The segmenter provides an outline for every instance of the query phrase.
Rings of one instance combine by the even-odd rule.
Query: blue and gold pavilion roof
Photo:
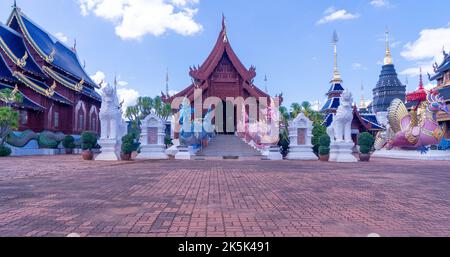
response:
[[[21,12],[19,8],[15,8],[8,22],[8,26],[15,26],[15,22],[19,26],[27,39],[39,55],[50,64],[56,68],[70,75],[94,88],[100,88],[90,77],[82,67],[74,50],[73,50],[66,46],[50,34],[36,24],[34,22]]]
[[[23,40],[23,38],[20,34],[8,27],[0,23],[0,47],[3,52],[10,58],[12,62],[29,72],[30,72],[41,77],[45,77],[40,69],[27,49]]]
[[[322,107],[321,112],[324,112],[331,109],[334,110],[338,109],[338,108],[340,105],[340,98],[338,97],[333,97],[329,99],[328,99],[324,106]]]
[[[372,113],[365,113],[367,114],[360,113],[360,115],[364,122],[371,125],[370,127],[374,130],[383,130],[384,128],[379,122],[376,115]]]
[[[443,62],[439,65],[434,67],[435,69],[435,73],[433,76],[429,75],[430,82],[431,81],[436,80],[444,77],[444,72],[450,70],[450,53],[445,53],[447,52],[443,51],[444,58]]]
[[[331,93],[342,93],[344,90],[343,86],[339,83],[332,83],[332,84],[327,94],[327,95]]]
[[[14,83],[17,82],[17,79],[13,76],[11,71],[5,62],[2,56],[0,54],[0,81],[6,81]]]

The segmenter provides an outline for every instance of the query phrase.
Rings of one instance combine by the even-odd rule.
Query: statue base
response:
[[[163,145],[145,145],[141,147],[141,153],[137,156],[136,160],[165,160],[169,158],[167,154],[165,152],[165,146]]]
[[[95,160],[100,161],[116,161],[120,160],[120,157],[121,145],[117,140],[113,139],[100,139],[98,143],[101,147],[101,152],[95,159]]]
[[[313,152],[312,147],[314,146],[310,145],[300,145],[296,146],[290,146],[289,153],[287,156],[287,159],[290,160],[318,160],[318,158]]]
[[[450,151],[430,150],[426,153],[422,153],[417,150],[409,150],[397,149],[389,150],[381,149],[383,150],[378,150],[373,153],[372,157],[377,158],[403,159],[410,160],[418,160],[443,161],[450,160]]]
[[[351,143],[345,142],[332,142],[330,146],[330,157],[329,161],[331,162],[346,163],[351,163],[358,162],[358,161],[353,155],[353,150],[354,144],[352,141]]]
[[[283,160],[283,157],[281,153],[280,152],[280,147],[278,146],[270,146],[267,157],[268,160]]]
[[[191,155],[190,150],[188,146],[179,146],[177,147],[178,151],[175,156],[175,159],[178,160],[191,160]]]

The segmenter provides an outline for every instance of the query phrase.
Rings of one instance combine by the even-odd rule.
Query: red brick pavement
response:
[[[60,156],[52,157],[12,158],[0,159],[0,236],[64,236],[73,232],[85,236],[365,236],[372,232],[385,236],[450,236],[450,171],[449,162],[434,162],[376,159],[369,163],[345,164],[286,161],[155,161],[122,163],[88,162],[81,161],[79,156]]]

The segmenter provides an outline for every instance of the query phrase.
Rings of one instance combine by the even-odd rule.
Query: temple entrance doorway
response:
[[[236,118],[237,114],[236,107],[232,102],[228,101],[222,101],[222,106],[218,106],[216,116],[216,130],[217,134],[224,135],[234,135],[236,131]]]

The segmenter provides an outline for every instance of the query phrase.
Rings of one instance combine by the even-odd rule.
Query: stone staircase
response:
[[[208,146],[197,153],[196,157],[222,157],[225,159],[238,159],[244,157],[261,157],[261,153],[257,150],[253,148],[238,137],[234,135],[218,135],[210,141]]]

